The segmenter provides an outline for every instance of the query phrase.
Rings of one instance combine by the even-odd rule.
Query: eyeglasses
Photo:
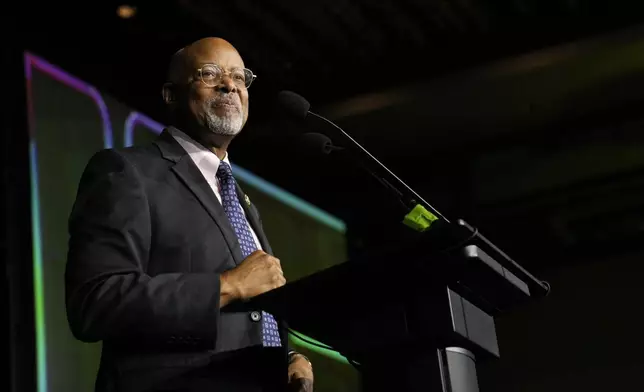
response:
[[[197,70],[202,81],[206,86],[213,87],[217,85],[222,79],[225,74],[224,70],[219,66],[215,64],[207,64]],[[231,79],[236,86],[240,88],[249,88],[252,83],[257,76],[250,70],[246,68],[234,68],[228,72]]]

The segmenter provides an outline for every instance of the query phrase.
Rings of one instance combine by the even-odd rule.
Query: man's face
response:
[[[245,87],[235,84],[230,73],[232,69],[244,67],[244,63],[235,49],[225,45],[212,44],[195,54],[190,61],[192,67],[189,71],[190,80],[186,97],[188,114],[203,128],[217,135],[234,136],[240,132],[248,118],[248,91]],[[208,86],[200,76],[198,70],[208,64],[215,64],[224,71],[223,77],[214,79],[214,86]],[[212,74],[204,72],[204,80]]]

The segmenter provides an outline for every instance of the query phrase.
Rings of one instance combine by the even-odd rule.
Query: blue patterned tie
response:
[[[222,206],[237,236],[242,252],[244,259],[258,249],[244,214],[237,195],[235,180],[232,173],[231,167],[226,162],[221,161],[216,174],[220,181],[221,187]],[[269,347],[280,347],[281,345],[277,322],[271,314],[262,311],[262,333],[263,345]]]

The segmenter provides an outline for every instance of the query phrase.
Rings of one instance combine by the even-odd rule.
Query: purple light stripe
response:
[[[147,116],[141,113],[136,111],[132,111],[128,116],[125,122],[124,131],[124,146],[128,147],[133,145],[134,129],[137,124],[142,124],[146,126],[158,134],[161,133],[165,126],[153,120]]]
[[[25,52],[25,75],[30,84],[32,77],[32,67],[39,69],[55,79],[73,88],[79,92],[90,97],[97,104],[100,114],[103,127],[104,148],[113,148],[113,137],[111,123],[107,107],[99,91],[94,87],[72,76],[54,65],[31,53]]]
[[[34,273],[35,321],[37,388],[38,392],[47,392],[49,388],[48,381],[47,357],[46,348],[44,281],[42,274],[42,261],[43,257],[41,244],[42,230],[40,223],[40,203],[37,155],[36,151],[37,143],[35,132],[35,121],[32,86],[33,68],[36,68],[53,78],[83,94],[89,96],[98,107],[103,127],[103,143],[105,148],[111,148],[113,144],[112,129],[107,107],[100,93],[92,86],[70,75],[41,58],[25,51],[24,61],[28,106],[28,116],[30,143],[29,151],[30,155],[31,198],[32,232]]]

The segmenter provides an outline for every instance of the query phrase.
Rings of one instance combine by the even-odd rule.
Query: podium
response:
[[[350,260],[289,283],[282,287],[254,298],[246,305],[267,310],[285,321],[292,328],[326,344],[346,357],[360,372],[363,391],[415,392],[419,391],[474,392],[479,390],[476,371],[476,361],[500,357],[494,320],[505,312],[543,297],[549,292],[549,285],[536,278],[465,222],[460,221],[442,224],[403,243],[394,244],[354,260]]]

